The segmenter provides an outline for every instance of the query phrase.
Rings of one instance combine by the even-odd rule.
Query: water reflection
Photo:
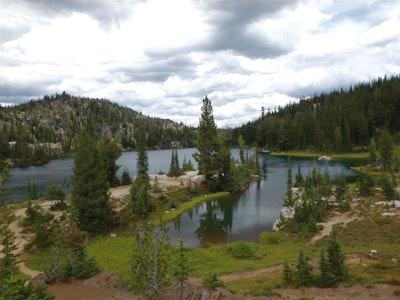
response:
[[[201,204],[184,214],[173,223],[169,223],[171,241],[174,245],[180,237],[185,240],[185,244],[191,247],[203,247],[217,243],[228,243],[243,240],[257,242],[262,231],[271,230],[274,222],[278,218],[286,190],[287,168],[287,158],[267,155],[260,155],[260,162],[265,174],[262,180],[252,183],[245,193],[223,199]],[[349,169],[350,163],[336,161],[322,162],[312,159],[300,159],[292,158],[292,176],[297,172],[297,164],[299,164],[304,177],[315,167],[319,166],[323,171],[326,167],[333,177],[343,172],[345,176],[353,176],[353,172]]]

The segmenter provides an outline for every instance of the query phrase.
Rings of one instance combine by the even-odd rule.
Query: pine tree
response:
[[[295,272],[296,278],[296,282],[298,286],[308,286],[312,284],[313,283],[313,279],[311,271],[312,271],[312,267],[309,265],[308,260],[309,262],[309,257],[304,254],[303,250],[300,250],[298,258],[298,262],[296,266],[296,274]]]
[[[358,176],[356,181],[356,185],[361,196],[370,196],[374,194],[375,180],[373,176],[367,173],[361,172]]]
[[[168,284],[168,269],[169,253],[168,248],[169,244],[168,227],[162,223],[157,226],[154,223],[149,221],[148,223],[138,225],[135,233],[136,238],[134,246],[131,269],[131,285],[138,294],[142,294],[148,299],[160,299],[160,290]]]
[[[118,186],[120,182],[116,174],[120,166],[116,165],[116,161],[120,156],[122,152],[121,147],[114,141],[108,138],[104,138],[100,146],[100,153],[104,168],[105,169],[106,179],[110,187]]]
[[[198,130],[198,137],[196,146],[197,150],[193,155],[198,165],[198,170],[200,175],[205,175],[205,179],[207,186],[208,184],[209,189],[213,189],[213,177],[218,174],[219,166],[218,155],[220,146],[218,142],[217,135],[217,128],[214,119],[213,114],[213,110],[211,102],[206,96],[203,100],[203,104],[201,110],[202,111],[201,116],[199,123]]]
[[[0,233],[2,249],[0,251],[2,257],[0,260],[0,287],[4,281],[12,275],[10,274],[16,273],[17,269],[18,258],[18,254],[14,254],[17,247],[15,243],[16,238],[14,233],[8,227],[15,218],[10,209],[11,208],[4,206],[6,207],[0,207]]]
[[[244,164],[245,160],[244,155],[244,142],[243,137],[241,134],[238,139],[239,148],[239,152],[240,162],[242,164]]]
[[[121,179],[121,185],[128,185],[132,183],[130,175],[129,170],[125,168],[122,174]]]
[[[328,261],[323,250],[322,249],[320,257],[319,266],[320,273],[319,275],[317,284],[321,287],[331,287],[334,281],[332,277],[330,266]]]
[[[75,153],[72,178],[73,188],[71,192],[71,196],[72,204],[78,212],[79,218],[79,228],[84,231],[93,232],[100,231],[106,227],[112,219],[112,210],[109,201],[108,189],[109,189],[103,165],[100,156],[99,151],[95,143],[84,130],[78,137],[75,142]]]
[[[172,151],[170,166],[167,176],[173,177],[177,177],[181,175],[182,171],[181,171],[179,162],[178,153],[176,148],[175,147]]]
[[[391,166],[393,161],[394,147],[394,143],[392,138],[389,132],[385,129],[384,129],[381,134],[380,145],[380,153],[382,160],[383,166],[388,170]]]
[[[174,265],[173,275],[176,279],[178,281],[180,292],[180,300],[183,300],[183,293],[184,285],[189,276],[194,269],[194,268],[191,267],[189,259],[185,252],[184,242],[183,239],[179,239],[179,243],[178,252],[177,256],[173,259],[173,267]]]
[[[376,151],[376,143],[374,138],[371,138],[369,146],[369,160],[371,163],[375,163],[377,158]]]
[[[293,282],[293,271],[290,266],[287,260],[285,260],[285,262],[283,266],[283,281],[285,285],[291,285]]]
[[[150,181],[149,177],[147,173],[148,169],[148,158],[146,150],[146,145],[145,134],[142,126],[140,126],[138,136],[137,143],[138,147],[137,170],[137,175],[133,181],[131,185],[130,194],[130,206],[133,212],[140,217],[143,218],[147,217],[149,212],[150,208],[151,197],[149,193],[150,185]]]
[[[330,234],[328,243],[328,247],[327,252],[328,250],[327,262],[328,262],[333,281],[334,284],[345,280],[348,278],[347,268],[345,265],[345,255],[341,252],[341,247],[337,240],[337,230],[334,226]]]
[[[288,168],[287,173],[286,192],[286,197],[283,205],[288,207],[293,206],[292,186],[292,174],[291,163],[291,159],[289,155],[288,160]]]
[[[294,186],[297,187],[301,187],[303,184],[304,180],[303,176],[301,172],[300,163],[298,163],[297,166],[297,172],[295,176],[295,182]]]

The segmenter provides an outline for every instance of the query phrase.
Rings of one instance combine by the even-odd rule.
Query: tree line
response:
[[[361,83],[346,90],[333,91],[314,96],[308,99],[302,99],[297,103],[293,103],[277,108],[273,111],[262,109],[260,118],[233,129],[233,139],[236,140],[241,134],[247,145],[257,145],[262,148],[279,151],[296,150],[309,150],[329,152],[338,152],[362,150],[368,146],[372,137],[378,144],[383,129],[385,129],[398,140],[400,127],[400,76],[391,76],[378,79],[368,83]]]

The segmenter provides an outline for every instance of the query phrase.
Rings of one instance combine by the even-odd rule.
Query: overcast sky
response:
[[[378,78],[400,73],[400,0],[147,0],[0,0],[0,103],[19,103],[64,91],[75,96],[105,98],[150,116],[170,119],[190,125],[198,125],[202,100],[206,94],[212,102],[215,120],[220,127],[237,126],[260,116],[262,105],[266,110],[295,101],[300,98]]]

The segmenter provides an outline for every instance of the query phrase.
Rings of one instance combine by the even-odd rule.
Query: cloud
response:
[[[207,15],[207,21],[211,28],[212,32],[207,40],[203,43],[203,50],[208,51],[232,51],[238,54],[253,57],[275,57],[286,53],[291,49],[283,44],[277,43],[273,35],[259,25],[265,19],[271,18],[277,13],[285,9],[295,6],[297,1],[262,1],[258,0],[248,1],[234,1],[224,0],[222,1],[201,1],[199,6],[203,13]]]

